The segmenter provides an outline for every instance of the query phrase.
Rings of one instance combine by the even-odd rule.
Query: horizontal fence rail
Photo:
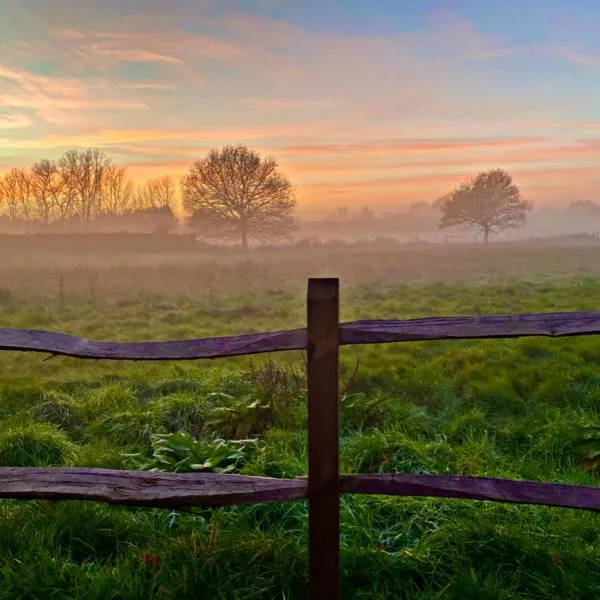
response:
[[[208,338],[172,341],[132,342],[98,342],[67,334],[39,330],[0,328],[0,350],[39,352],[85,359],[122,360],[187,360],[208,359],[306,349],[307,338],[305,329],[298,329]],[[600,334],[600,312],[549,313],[488,316],[441,317],[400,320],[364,320],[339,324],[340,345],[350,345],[443,340],[510,338],[535,336],[560,337]]]
[[[0,471],[0,498],[28,500],[85,500],[153,508],[177,508],[208,507],[302,500],[308,497],[308,478],[284,479],[214,473],[173,473],[74,468],[28,468],[2,467]],[[481,477],[400,473],[368,475],[340,475],[340,492],[354,494],[447,498],[526,504],[534,504],[595,511],[600,511],[600,487]]]
[[[218,506],[263,503],[277,501],[306,499],[308,486],[306,481],[299,479],[280,479],[216,473],[174,473],[75,468],[43,468],[5,467],[0,469],[0,498],[35,500],[90,500],[110,503],[160,508],[177,508],[197,506]]]
[[[341,476],[341,491],[345,493],[403,496],[418,496],[478,500],[525,504],[549,505],[559,507],[600,511],[600,487],[481,477],[445,475],[432,475],[405,473],[386,474]]]

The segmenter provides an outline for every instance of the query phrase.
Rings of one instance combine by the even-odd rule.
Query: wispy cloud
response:
[[[548,142],[549,138],[536,136],[524,136],[520,137],[492,138],[415,139],[369,140],[346,144],[327,144],[283,147],[281,153],[287,155],[387,155],[400,153],[404,154],[454,152],[458,150],[469,151],[478,151],[501,148],[514,148],[535,145]]]
[[[108,63],[133,62],[144,62],[171,63],[179,65],[186,64],[183,59],[154,52],[136,49],[120,49],[104,48],[99,44],[94,44],[81,47],[97,60],[104,61]]]
[[[31,118],[26,115],[18,113],[4,113],[0,112],[0,131],[4,130],[13,129],[21,129],[26,128],[31,126],[35,123]]]
[[[314,110],[339,110],[344,104],[333,101],[323,100],[305,100],[290,98],[267,98],[255,97],[253,98],[239,98],[238,103],[249,108],[254,109],[270,111],[281,111]]]
[[[100,87],[88,86],[77,80],[70,78],[51,77],[6,67],[0,66],[0,108],[11,109],[28,109],[35,112],[41,119],[50,123],[59,124],[71,121],[73,110],[91,110],[114,109],[126,110],[146,108],[145,104],[137,100],[122,98]]]
[[[553,58],[558,59],[572,65],[579,67],[594,68],[600,67],[600,52],[596,53],[588,52],[565,46],[557,46],[549,45],[547,46],[541,46],[532,48],[530,53]]]
[[[225,129],[227,128],[208,127],[200,129],[179,129],[175,130],[159,129],[112,129],[76,134],[53,134],[33,139],[3,140],[7,146],[14,149],[31,149],[35,148],[48,149],[70,147],[83,147],[92,146],[102,148],[118,148],[125,144],[140,144],[140,154],[149,148],[143,145],[155,142],[184,142],[200,144],[221,144],[247,142],[254,140],[265,140],[282,139],[301,132],[306,128],[307,124],[303,122],[279,125],[263,126],[253,126]]]
[[[282,164],[293,177],[304,184],[319,184],[328,182],[338,185],[342,183],[355,185],[366,181],[370,183],[379,176],[392,174],[392,180],[408,178],[425,177],[424,181],[432,184],[430,177],[439,175],[443,177],[469,173],[474,176],[480,170],[503,167],[512,173],[532,172],[539,180],[548,172],[552,172],[558,167],[564,169],[569,167],[586,169],[597,164],[600,160],[600,143],[583,142],[576,145],[526,149],[497,149],[493,152],[462,151],[460,147],[454,152],[431,155],[409,155],[371,156],[331,159],[320,162],[282,161]]]
[[[135,62],[162,63],[170,64],[178,68],[193,69],[191,62],[196,59],[209,59],[221,62],[231,61],[236,62],[248,57],[242,46],[233,43],[221,41],[210,36],[197,33],[192,34],[181,30],[174,30],[171,20],[158,17],[145,19],[146,29],[136,28],[135,32],[126,24],[115,22],[113,30],[98,30],[90,27],[79,30],[61,28],[52,32],[55,38],[64,42],[75,52],[98,67],[105,69],[120,63]]]

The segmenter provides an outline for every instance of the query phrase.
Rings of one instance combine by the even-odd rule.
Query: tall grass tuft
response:
[[[48,424],[14,426],[0,433],[0,465],[16,467],[35,467],[62,466],[70,464],[75,460],[78,452],[78,447],[70,441],[65,433]]]

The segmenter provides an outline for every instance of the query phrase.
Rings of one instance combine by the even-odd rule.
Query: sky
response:
[[[45,158],[56,158],[71,148],[99,147],[138,180],[169,173],[179,178],[197,158],[222,145],[242,143],[263,154],[274,157],[296,186],[300,209],[309,212],[344,206],[382,209],[433,200],[483,169],[500,168],[508,170],[525,195],[539,205],[554,205],[584,199],[600,201],[600,4],[597,0],[522,0],[513,3],[488,0],[73,0],[0,0],[0,172]]]

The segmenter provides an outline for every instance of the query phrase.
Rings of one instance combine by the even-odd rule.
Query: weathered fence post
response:
[[[339,279],[309,279],[307,299],[307,337],[308,401],[308,469],[309,535],[309,593],[311,600],[337,600],[340,596],[340,545],[339,522]]]

